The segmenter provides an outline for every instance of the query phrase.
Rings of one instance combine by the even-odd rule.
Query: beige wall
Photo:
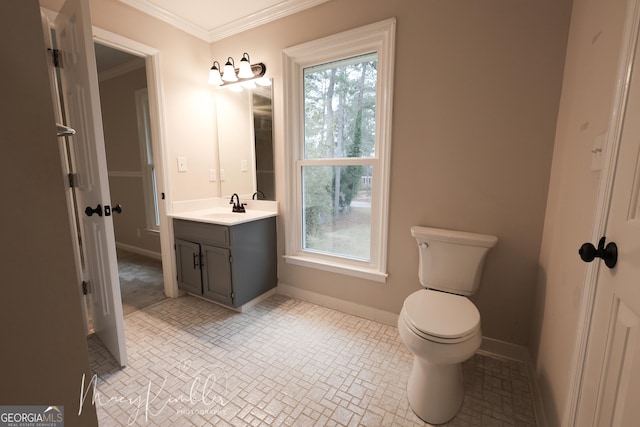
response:
[[[550,426],[559,425],[566,404],[567,390],[585,276],[586,266],[578,257],[577,248],[591,237],[600,172],[590,170],[592,143],[597,136],[607,130],[613,98],[626,0],[574,0],[554,152],[550,185],[540,259],[540,269],[535,294],[534,322],[529,347],[537,362],[537,379],[541,390]]]
[[[0,46],[3,53],[12,63],[0,68],[1,99],[0,106],[0,123],[2,147],[4,159],[0,177],[2,238],[0,257],[2,268],[2,296],[0,300],[0,340],[2,347],[0,354],[0,401],[2,405],[63,405],[65,412],[65,426],[97,426],[95,407],[89,404],[85,406],[82,416],[78,416],[81,380],[85,373],[90,380],[91,373],[80,305],[80,294],[71,237],[71,227],[67,211],[64,183],[45,59],[45,47],[37,1],[14,0],[0,2]]]
[[[397,17],[389,238],[388,283],[382,284],[279,262],[280,283],[398,314],[406,296],[420,287],[417,277],[418,263],[416,245],[408,230],[415,224],[496,234],[500,240],[488,257],[480,292],[473,298],[481,312],[484,336],[527,345],[543,223],[570,8],[569,1],[467,1],[445,2],[414,0],[334,0],[317,7],[212,44],[211,57],[219,61],[229,56],[239,57],[245,51],[250,53],[253,62],[264,61],[274,82],[274,118],[278,201],[284,206],[284,134],[282,64],[282,48],[392,17]],[[280,254],[284,253],[283,241],[287,212],[280,216]]]
[[[128,73],[100,81],[100,93],[111,198],[112,205],[123,205],[123,214],[114,215],[114,230],[117,243],[159,254],[160,250],[159,234],[147,232],[143,179],[144,170],[142,166],[135,95],[136,91],[147,87],[146,71],[144,66]]]

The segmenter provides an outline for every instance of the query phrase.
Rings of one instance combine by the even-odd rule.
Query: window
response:
[[[286,222],[287,234],[285,259],[289,262],[380,281],[386,281],[386,257],[393,72],[393,56],[395,20],[391,19],[284,50],[287,107],[286,152],[289,167],[287,171],[288,209],[291,220]]]
[[[146,88],[135,91],[135,96],[138,125],[138,133],[140,145],[140,150],[142,162],[143,184],[145,207],[145,214],[147,230],[152,231],[159,231],[159,211],[157,194],[156,173],[153,157],[151,134],[150,128],[149,109],[148,91]]]

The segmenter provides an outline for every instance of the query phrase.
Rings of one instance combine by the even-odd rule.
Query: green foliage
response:
[[[377,59],[374,53],[305,69],[304,76],[304,159],[320,159],[369,158],[375,156],[375,117],[376,101]],[[305,166],[303,174],[304,188],[305,232],[307,237],[321,232],[321,227],[341,213],[348,213],[353,200],[361,189],[362,176],[366,168],[358,163],[339,166]]]

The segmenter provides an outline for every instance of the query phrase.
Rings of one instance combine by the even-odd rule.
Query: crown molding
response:
[[[221,26],[214,28],[209,31],[209,42],[214,42],[270,22],[321,4],[330,0],[291,0],[282,2]]]
[[[119,0],[120,2],[139,10],[146,14],[169,24],[189,34],[208,42],[209,35],[208,31],[197,25],[175,14],[157,6],[146,0]]]
[[[169,24],[185,32],[206,42],[211,43],[284,17],[318,5],[326,2],[330,0],[285,0],[277,4],[226,24],[210,29],[206,29],[187,20],[175,14],[153,4],[147,0],[119,0],[120,2],[139,10],[146,14]]]

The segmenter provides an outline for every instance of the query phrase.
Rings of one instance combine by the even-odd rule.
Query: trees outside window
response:
[[[304,69],[304,158],[309,161],[302,167],[304,227],[304,249],[366,260],[370,260],[371,226],[371,189],[362,183],[372,174],[371,159],[375,158],[375,139],[377,63],[377,55],[373,53]],[[329,165],[339,160],[340,165]],[[345,159],[358,159],[357,163]]]

